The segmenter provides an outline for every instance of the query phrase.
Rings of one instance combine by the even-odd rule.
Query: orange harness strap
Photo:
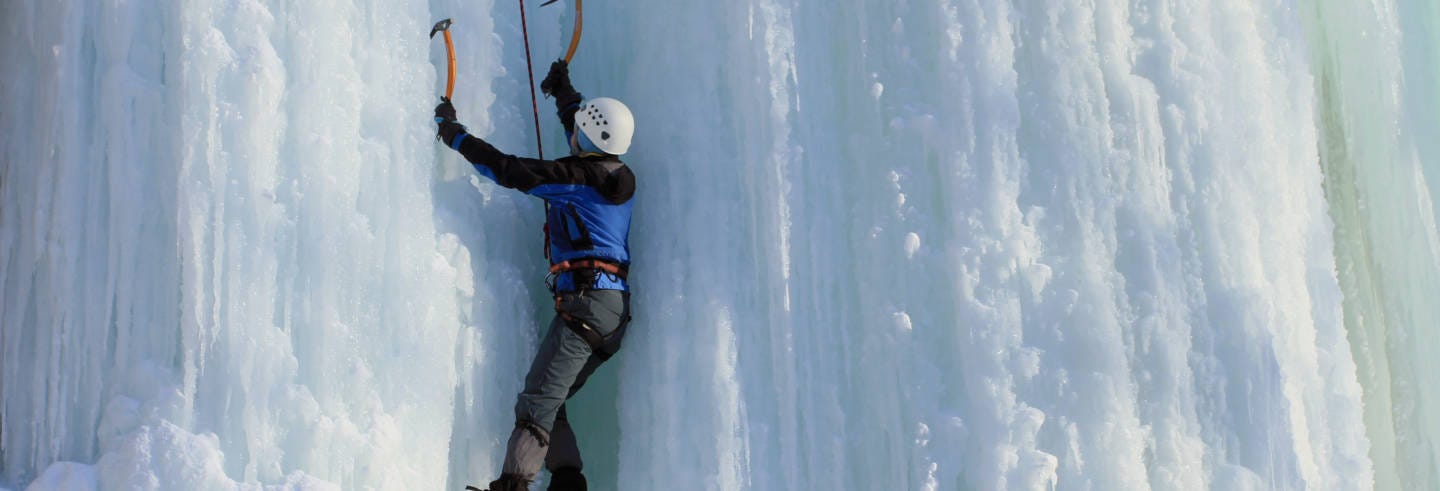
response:
[[[623,280],[627,279],[628,272],[628,268],[622,265],[605,261],[594,259],[579,259],[581,260],[565,261],[554,264],[549,268],[549,273],[554,274],[558,274],[569,271],[583,269],[592,269],[601,271],[618,277]]]

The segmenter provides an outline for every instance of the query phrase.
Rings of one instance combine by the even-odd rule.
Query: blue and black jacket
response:
[[[478,172],[502,186],[545,199],[547,214],[548,255],[552,264],[583,259],[597,259],[629,267],[628,237],[635,187],[635,176],[617,156],[598,154],[549,160],[516,157],[500,151],[482,139],[461,132],[448,143],[474,165]],[[601,273],[593,285],[576,285],[573,273],[562,273],[555,280],[556,291],[572,291],[583,288],[629,290],[624,278]]]

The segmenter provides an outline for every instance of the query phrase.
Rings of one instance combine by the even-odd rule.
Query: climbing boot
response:
[[[587,485],[586,480],[580,469],[573,467],[563,467],[552,471],[548,491],[587,491]]]
[[[500,478],[490,483],[488,491],[528,491],[529,482],[513,474],[503,474]]]

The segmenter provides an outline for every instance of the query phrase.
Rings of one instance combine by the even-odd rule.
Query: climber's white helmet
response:
[[[631,111],[621,102],[613,98],[601,97],[588,100],[582,103],[575,115],[575,121],[578,128],[597,148],[606,153],[614,155],[622,155],[628,151],[634,130],[634,120]]]

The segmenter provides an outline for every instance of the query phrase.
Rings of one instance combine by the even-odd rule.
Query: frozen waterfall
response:
[[[593,490],[966,490],[1429,489],[1440,486],[1440,390],[1426,376],[1440,371],[1440,242],[1432,191],[1440,180],[1440,6],[1432,0],[754,0],[706,2],[596,0],[585,3],[585,31],[571,73],[581,93],[624,99],[639,120],[629,162],[639,181],[632,241],[635,319],[622,350],[570,405]],[[454,18],[460,119],[476,134],[515,154],[536,154],[519,1],[0,0],[0,281],[0,490],[168,489],[461,489],[496,477],[524,373],[551,312],[541,248],[542,203],[487,181],[435,140],[431,111],[444,84],[444,43],[426,37],[435,20]],[[574,0],[547,7],[525,2],[537,78],[570,43]],[[557,118],[540,100],[546,156],[564,147]]]

